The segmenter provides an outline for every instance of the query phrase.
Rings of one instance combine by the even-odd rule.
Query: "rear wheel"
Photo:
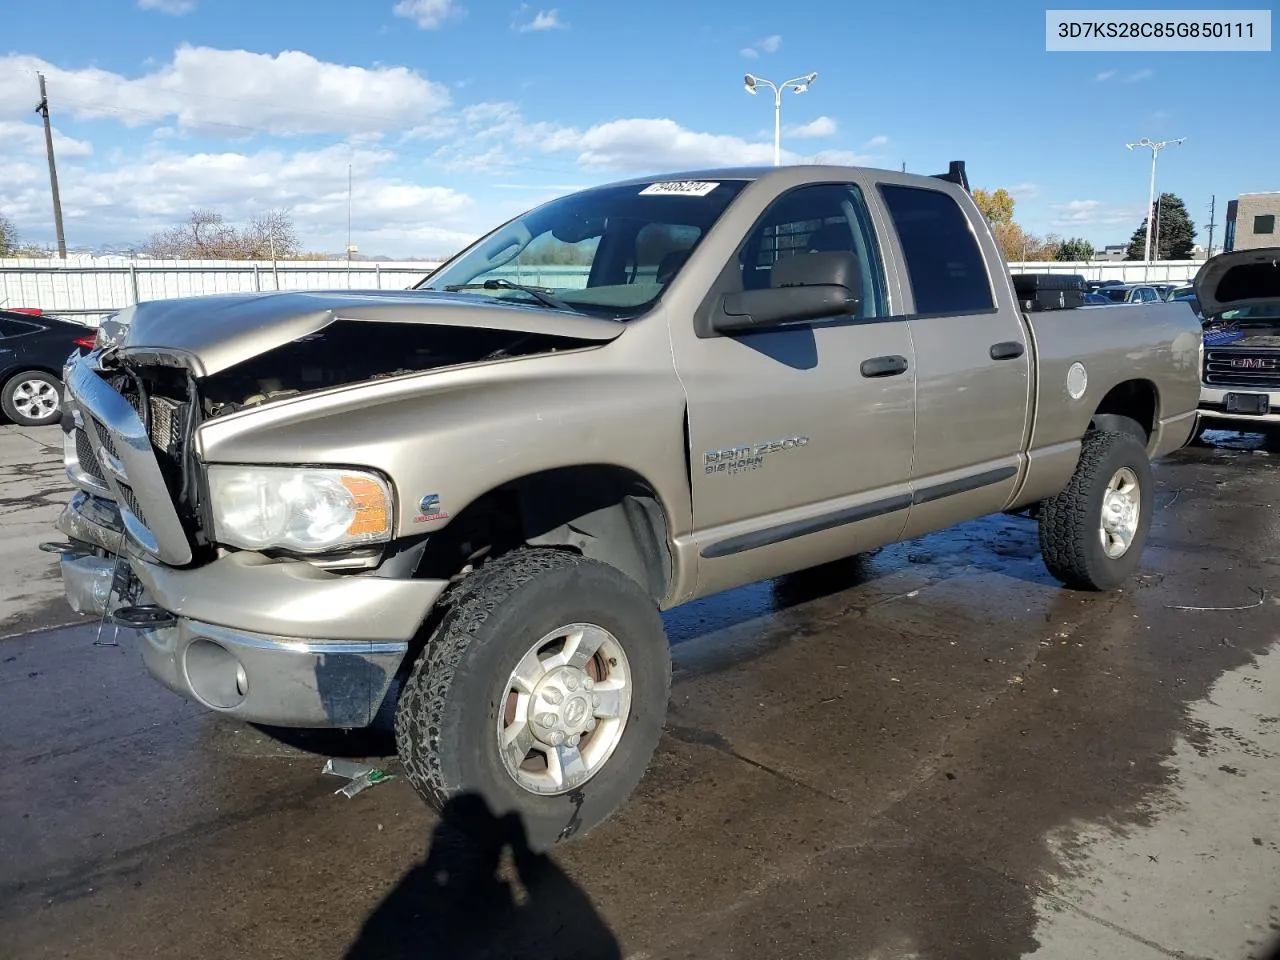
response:
[[[488,563],[460,583],[405,684],[395,717],[397,748],[411,784],[437,811],[464,797],[480,797],[495,815],[519,814],[531,849],[544,850],[593,828],[621,806],[641,780],[662,732],[670,681],[669,650],[656,605],[635,582],[612,567],[564,551],[537,549],[517,551]]]
[[[7,380],[0,392],[0,406],[7,417],[16,424],[23,426],[43,426],[56,423],[60,419],[62,384],[58,378],[42,371],[31,370],[20,372]]]
[[[1066,489],[1043,502],[1039,520],[1039,536],[1043,559],[1051,574],[1068,586],[1080,589],[1111,591],[1136,572],[1150,527],[1152,511],[1153,477],[1146,450],[1132,434],[1094,430],[1086,435],[1076,470]]]

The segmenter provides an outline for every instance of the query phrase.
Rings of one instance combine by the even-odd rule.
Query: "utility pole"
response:
[[[1156,261],[1160,259],[1159,245],[1160,231],[1162,224],[1161,214],[1162,194],[1156,199],[1155,212],[1155,219],[1153,249],[1153,256]]]
[[[66,249],[52,135],[45,78],[41,72],[38,77],[40,100],[34,111],[42,115],[51,187],[54,218],[59,258],[66,260]]]
[[[1215,226],[1216,206],[1216,195],[1211,195],[1211,215],[1208,227],[1209,232],[1207,254],[1207,258],[1213,257],[1213,242]]]

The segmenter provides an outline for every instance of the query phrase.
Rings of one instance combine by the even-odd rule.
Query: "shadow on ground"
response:
[[[369,917],[344,960],[421,960],[441,958],[541,958],[607,960],[622,957],[620,946],[583,891],[549,857],[530,851],[521,820],[515,813],[496,818],[479,796],[465,795],[448,803],[436,828],[425,861],[409,871]],[[503,862],[509,852],[510,865]]]

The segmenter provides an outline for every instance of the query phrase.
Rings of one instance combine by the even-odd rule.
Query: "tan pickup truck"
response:
[[[604,821],[640,782],[663,727],[671,670],[661,611],[709,594],[821,564],[999,511],[1036,510],[1047,568],[1072,588],[1113,589],[1137,568],[1153,512],[1151,462],[1189,441],[1200,391],[1201,327],[1185,304],[1025,310],[957,163],[937,177],[831,166],[731,169],[628,180],[555,199],[498,227],[407,291],[247,294],[140,303],[108,320],[93,351],[68,363],[67,472],[80,488],[59,521],[65,593],[75,609],[134,627],[145,664],[161,683],[217,712],[268,725],[360,728],[394,697],[397,746],[409,779],[430,805],[477,793],[495,813],[518,812],[535,848],[546,848]]]

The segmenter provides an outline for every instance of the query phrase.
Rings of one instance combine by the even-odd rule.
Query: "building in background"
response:
[[[1236,200],[1229,201],[1227,207],[1223,251],[1255,249],[1280,245],[1280,191],[1243,194]]]
[[[1127,244],[1117,244],[1115,245],[1108,245],[1095,253],[1094,260],[1105,261],[1124,261],[1128,248]]]

